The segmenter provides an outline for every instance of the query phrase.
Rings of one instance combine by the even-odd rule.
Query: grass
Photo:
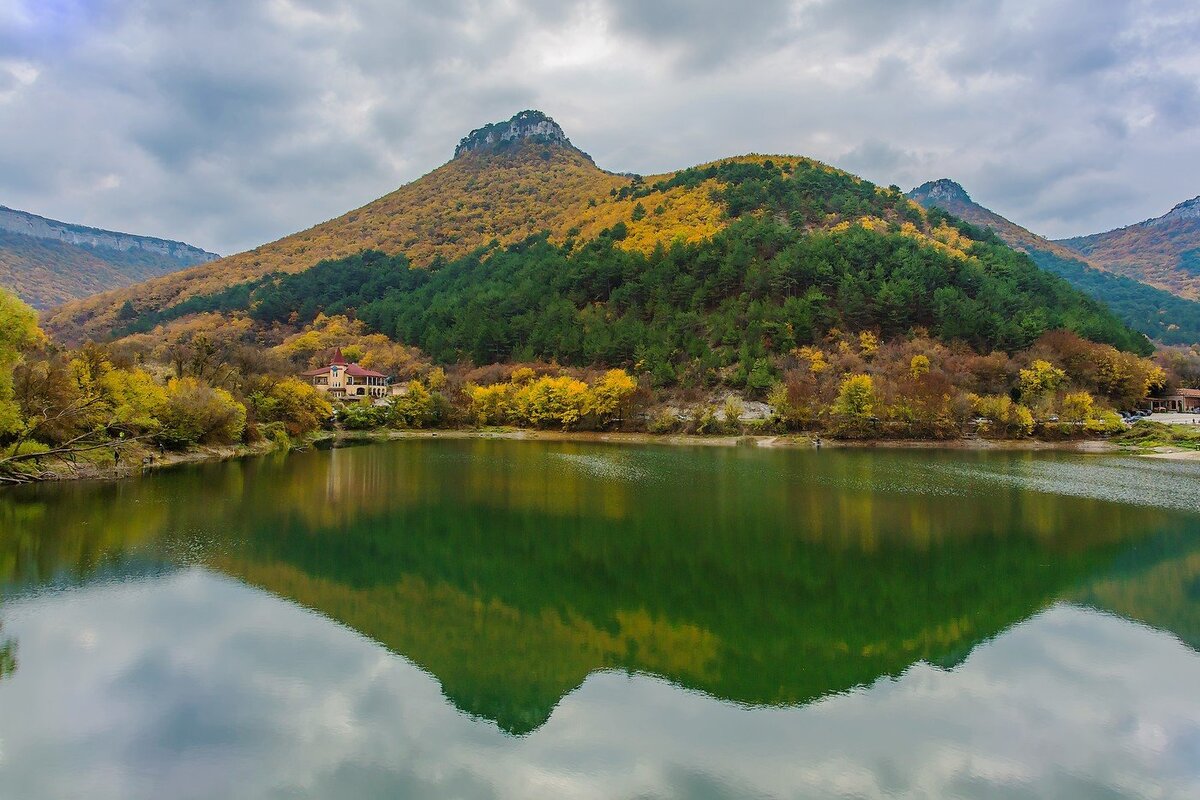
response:
[[[1185,425],[1173,425],[1147,420],[1140,420],[1129,430],[1112,438],[1116,443],[1142,450],[1149,450],[1161,447],[1170,447],[1191,450],[1200,450],[1200,427]]]

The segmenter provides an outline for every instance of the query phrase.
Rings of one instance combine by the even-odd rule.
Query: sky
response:
[[[545,111],[606,170],[656,174],[747,151],[809,155],[883,184],[909,189],[929,179],[953,177],[979,202],[1040,234],[1059,237],[1097,232],[1155,217],[1200,192],[1200,3],[1184,0],[591,0],[0,0],[0,204],[76,223],[182,240],[229,255],[338,216],[444,164],[467,131],[529,107]]]

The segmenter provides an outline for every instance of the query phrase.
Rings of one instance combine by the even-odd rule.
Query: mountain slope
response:
[[[892,338],[918,328],[986,351],[1023,349],[1048,330],[1064,328],[1123,349],[1145,352],[1149,344],[1104,309],[1000,243],[937,212],[927,212],[904,196],[810,159],[791,156],[741,156],[651,179],[602,172],[543,114],[528,112],[478,130],[462,141],[452,162],[362,209],[255,251],[65,307],[49,318],[50,333],[65,341],[151,332],[159,343],[201,312],[217,312],[203,324],[216,336],[231,318],[258,332],[295,330],[323,313],[355,315],[373,330],[422,348],[439,360],[559,359],[560,363],[641,365],[665,384],[693,375],[741,374],[793,348],[818,341],[831,331],[873,330]]]
[[[1191,344],[1200,342],[1200,302],[1179,297],[1171,293],[1131,278],[1098,269],[1076,251],[1039,236],[974,202],[960,185],[947,179],[925,183],[910,192],[909,196],[927,208],[938,207],[970,223],[993,231],[1010,246],[1027,254],[1042,268],[1063,278],[1076,288],[1105,303],[1128,325],[1152,338],[1168,344]]]
[[[1011,247],[1023,252],[1044,251],[1065,259],[1078,259],[1078,254],[1068,248],[1039,236],[974,202],[970,196],[961,185],[950,179],[940,179],[926,183],[909,192],[908,196],[926,208],[937,207],[971,224],[992,230]]]
[[[420,179],[345,215],[255,249],[140,285],[134,290],[116,292],[64,307],[48,319],[49,328],[67,334],[99,335],[115,322],[116,311],[128,300],[139,310],[164,308],[191,297],[268,274],[300,272],[325,259],[345,257],[369,249],[407,256],[415,266],[427,266],[436,259],[453,259],[494,241],[507,245],[546,229],[560,242],[569,235],[590,235],[630,214],[633,204],[627,197],[618,199],[611,194],[631,185],[631,178],[601,171],[586,154],[573,147],[552,119],[537,112],[523,112],[508,122],[474,131],[460,143],[453,159]],[[658,228],[695,229],[697,237],[717,230],[721,209],[704,201],[678,206],[667,197],[668,209],[656,218]]]
[[[184,243],[92,228],[57,221],[0,206],[0,285],[12,290],[35,307],[45,308],[212,260],[219,256]]]
[[[1096,267],[1145,282],[1187,298],[1200,299],[1200,196],[1179,204],[1163,216],[1108,232],[1061,240],[1058,243],[1082,255]]]

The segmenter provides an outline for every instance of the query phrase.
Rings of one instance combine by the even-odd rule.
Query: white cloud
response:
[[[616,0],[456,0],[440,3],[380,0],[0,0],[0,64],[19,64],[29,80],[0,77],[0,164],[6,204],[78,222],[185,239],[224,253],[250,247],[353,208],[441,164],[467,130],[533,106],[557,117],[574,141],[609,169],[659,173],[724,155],[753,151],[797,152],[863,169],[873,180],[907,187],[934,177],[953,176],[986,205],[1048,236],[1090,232],[1154,216],[1200,191],[1194,180],[1200,156],[1200,9],[1186,0],[936,0],[775,0],[747,5],[722,2],[645,4]],[[121,175],[120,187],[96,188],[105,175]]]

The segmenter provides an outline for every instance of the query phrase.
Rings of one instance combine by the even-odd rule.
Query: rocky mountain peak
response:
[[[923,184],[910,192],[908,196],[923,203],[942,205],[949,203],[971,203],[972,201],[969,195],[961,185],[951,179],[943,178]]]
[[[498,150],[526,141],[544,144],[556,144],[570,147],[571,143],[561,128],[552,118],[537,110],[526,110],[520,112],[507,121],[493,123],[474,130],[461,140],[454,153],[455,158],[471,152]]]
[[[1150,221],[1150,224],[1161,225],[1183,220],[1200,220],[1200,196],[1188,200],[1180,203],[1164,216]]]

